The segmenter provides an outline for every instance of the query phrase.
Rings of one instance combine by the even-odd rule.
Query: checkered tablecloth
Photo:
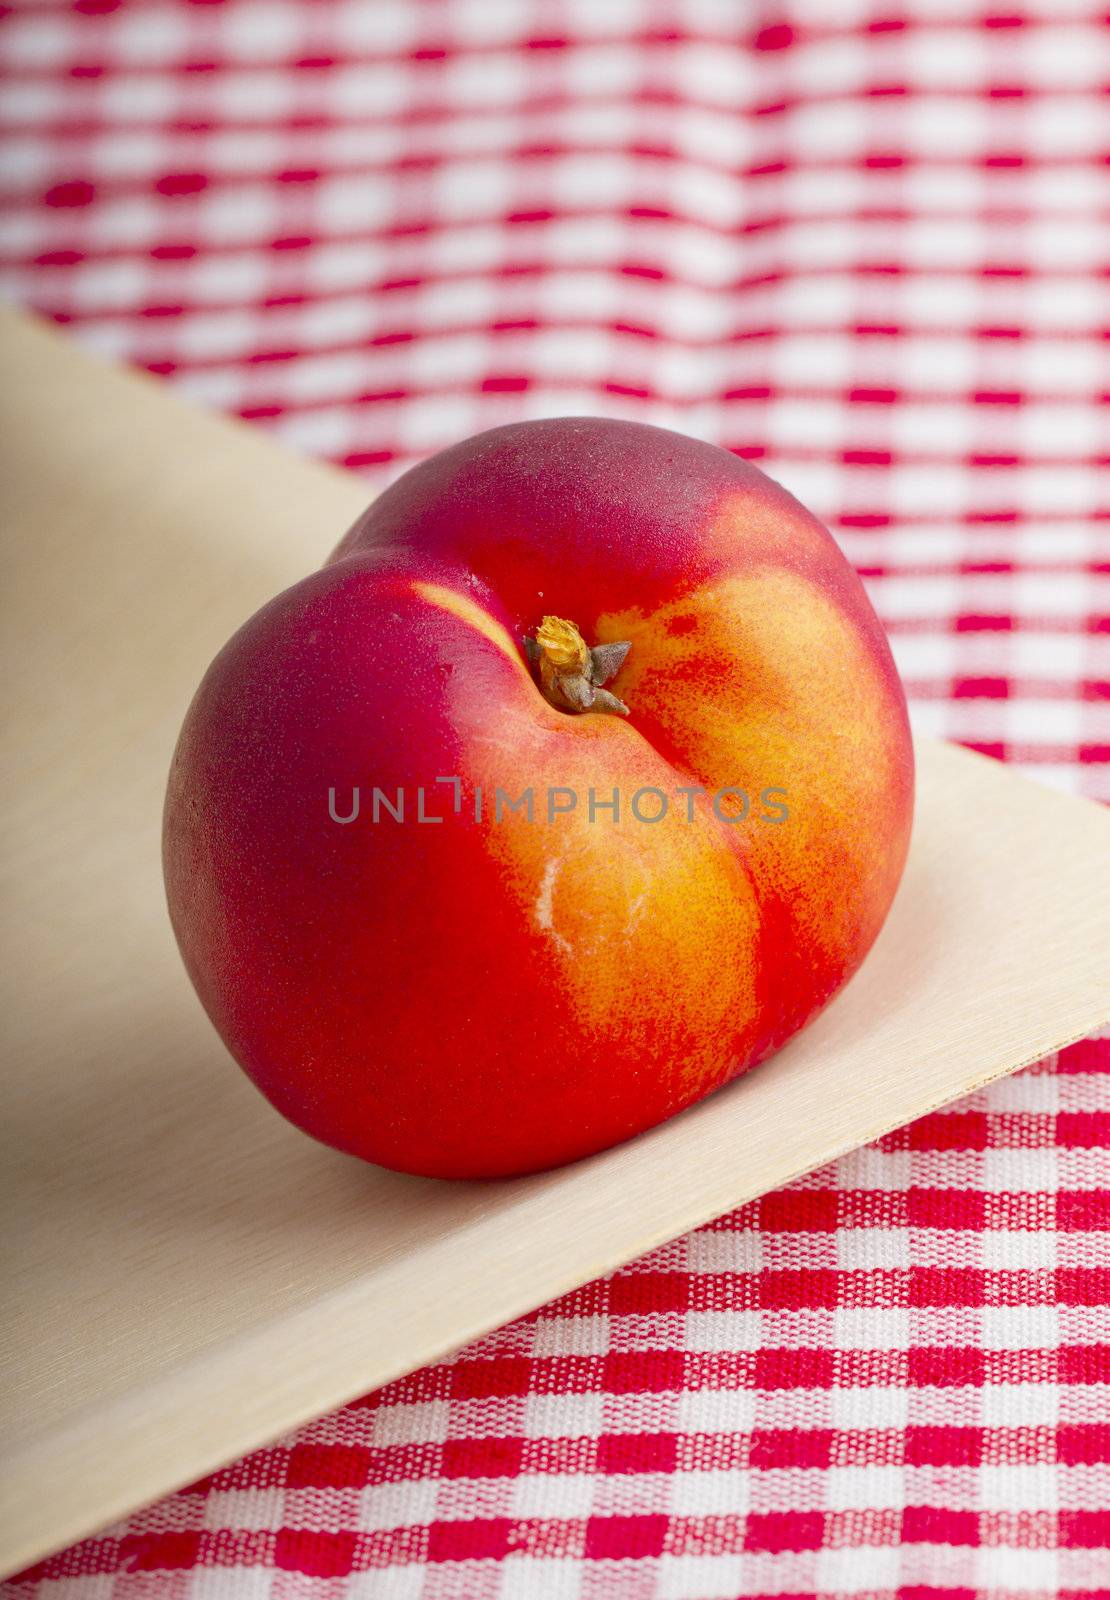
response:
[[[4,203],[0,274],[5,294],[67,323],[84,344],[157,372],[192,400],[247,417],[296,449],[349,464],[373,487],[457,437],[509,419],[581,410],[651,420],[715,440],[764,465],[828,523],[859,570],[890,633],[918,726],[1014,762],[1044,780],[1110,801],[1110,542],[1101,415],[1107,226],[1103,88],[1110,52],[1095,4],[944,0],[22,0],[0,7]],[[1110,1598],[1110,1039],[1088,1041],[715,1223],[132,1517],[13,1582],[10,1595],[48,1600],[668,1600],[1041,1600]]]

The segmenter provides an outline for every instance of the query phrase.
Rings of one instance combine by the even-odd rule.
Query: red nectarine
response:
[[[815,1016],[857,968],[880,930],[903,869],[911,824],[913,769],[905,702],[885,637],[855,574],[826,530],[782,489],[742,459],[670,431],[609,420],[571,418],[503,427],[470,439],[405,473],[357,522],[326,565],[263,607],[215,658],[189,710],[172,766],[165,817],[165,869],[172,922],[197,993],[235,1058],[278,1109],[316,1138],[405,1172],[455,1176],[515,1174],[580,1157],[650,1127],[756,1064]]]

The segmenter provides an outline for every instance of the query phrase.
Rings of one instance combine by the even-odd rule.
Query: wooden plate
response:
[[[229,1061],[188,986],[163,910],[158,838],[164,777],[185,705],[212,654],[250,610],[324,557],[367,497],[358,480],[287,456],[258,434],[184,408],[156,383],[99,368],[54,335],[11,316],[4,322],[5,692],[14,709],[7,744],[2,970],[7,1044],[2,1192],[5,1239],[2,1567],[8,1572],[371,1387],[446,1353],[475,1335],[901,1123],[1104,1024],[1110,1014],[1110,816],[954,748],[921,743],[919,816],[908,873],[889,923],[862,973],[812,1029],[761,1069],[665,1126],[609,1154],[540,1178],[469,1186],[405,1179],[327,1151],[285,1126]]]

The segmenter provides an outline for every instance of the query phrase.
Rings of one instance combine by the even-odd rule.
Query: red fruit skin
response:
[[[236,1060],[279,1111],[324,1143],[405,1172],[448,1177],[515,1175],[579,1158],[651,1127],[763,1059],[820,1011],[859,966],[883,923],[904,866],[913,812],[913,760],[904,697],[883,632],[857,578],[827,532],[777,484],[727,452],[665,430],[605,419],[569,418],[503,427],[471,438],[407,472],[356,522],[326,566],[278,596],[245,624],[214,660],[188,712],[172,765],[165,812],[164,865],[172,924],[199,998]],[[630,706],[630,717],[563,714],[542,698],[520,646],[547,612],[574,620],[590,643],[630,638],[633,649],[611,687]],[[664,821],[649,825],[628,815],[631,794],[650,786],[671,797]],[[709,796],[730,785],[749,792],[753,813],[743,822],[716,815]],[[372,787],[406,796],[405,822],[369,815]],[[515,800],[531,785],[538,814],[490,813],[498,785]],[[578,809],[546,820],[548,787],[575,789]],[[769,823],[757,797],[767,788],[785,789],[786,820]],[[363,810],[348,826],[328,815],[329,788],[342,816],[358,786]],[[602,801],[619,789],[623,813],[587,813],[590,787]],[[417,786],[440,823],[415,821]]]

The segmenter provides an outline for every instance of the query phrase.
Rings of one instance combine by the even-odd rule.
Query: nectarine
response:
[[[586,1155],[652,1126],[753,1066],[811,1020],[857,969],[882,926],[903,869],[912,818],[913,768],[904,697],[883,632],[855,574],[826,530],[785,491],[740,458],[673,432],[612,420],[570,418],[502,427],[470,439],[411,469],[368,508],[327,563],[248,620],[212,663],[189,710],[172,765],[165,816],[165,869],[172,923],[197,993],[233,1055],[280,1112],[321,1141],[406,1172],[452,1176],[519,1174]]]

